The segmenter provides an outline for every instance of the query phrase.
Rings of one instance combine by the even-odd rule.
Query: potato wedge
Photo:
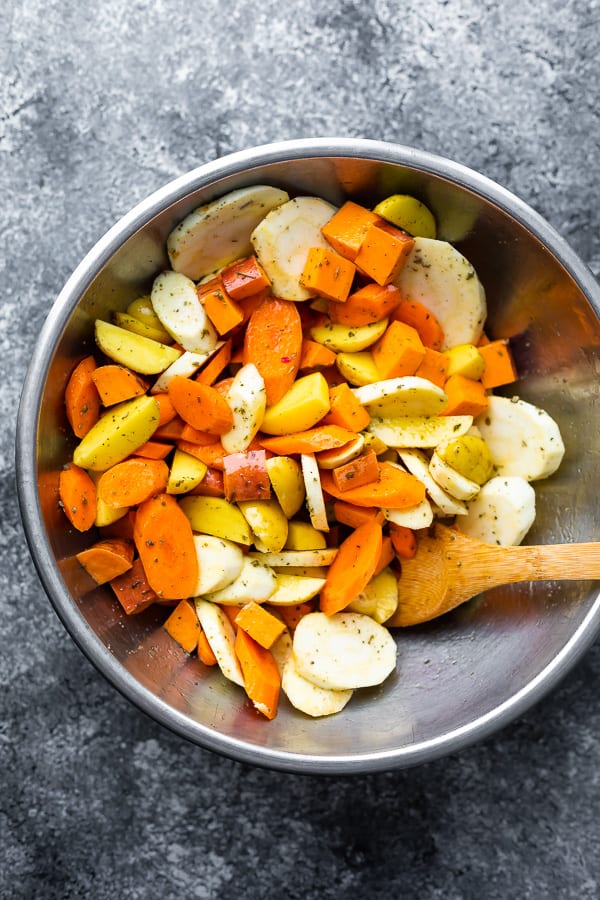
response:
[[[289,519],[297,513],[304,502],[305,496],[305,488],[301,468],[297,461],[290,457],[280,456],[275,456],[266,460],[267,472],[274,492],[285,514]]]
[[[157,374],[163,371],[180,357],[181,350],[171,347],[99,319],[95,323],[95,340],[100,350],[108,357],[114,361],[129,368],[134,372],[145,375]]]
[[[325,536],[322,531],[316,529],[309,523],[299,520],[290,520],[288,524],[288,533],[284,548],[287,550],[302,550],[325,549],[327,545]]]
[[[288,520],[276,499],[265,499],[263,500],[256,500],[238,501],[237,505],[251,529],[256,539],[254,543],[260,551],[277,553],[284,547],[288,532]]]
[[[387,318],[380,321],[357,327],[350,327],[342,324],[330,323],[315,326],[310,329],[310,334],[312,339],[337,353],[357,353],[365,350],[377,341],[384,333],[388,324]]]
[[[170,494],[184,494],[196,487],[205,477],[207,470],[206,464],[180,449],[176,448],[172,459],[166,491]]]
[[[73,456],[74,463],[83,468],[98,471],[103,471],[122,461],[149,440],[157,426],[159,418],[159,409],[157,401],[151,396],[144,395],[111,407],[94,425],[75,449]]]
[[[223,498],[203,496],[184,496],[180,502],[180,506],[190,521],[193,531],[231,540],[237,543],[248,546],[252,543],[253,538],[249,525],[238,507]]]
[[[381,625],[391,617],[398,607],[398,580],[395,574],[387,567],[372,578],[358,597],[347,607],[348,611],[361,613],[369,616]]]
[[[276,590],[268,597],[268,604],[276,606],[293,606],[309,601],[317,595],[325,584],[325,576],[317,577],[303,576],[285,573],[276,573]]]
[[[319,371],[297,379],[293,385],[281,399],[267,409],[262,420],[261,430],[267,434],[276,435],[284,435],[310,429],[322,418],[326,415],[330,408],[329,387],[323,375]]]

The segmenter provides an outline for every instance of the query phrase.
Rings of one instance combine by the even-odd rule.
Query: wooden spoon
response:
[[[432,534],[420,538],[416,555],[412,559],[402,560],[402,571],[399,581],[399,607],[387,624],[397,626],[410,626],[428,621],[445,613],[485,590],[504,584],[528,581],[600,579],[600,543],[579,543],[538,546],[497,546],[486,544],[440,524],[435,524]]]

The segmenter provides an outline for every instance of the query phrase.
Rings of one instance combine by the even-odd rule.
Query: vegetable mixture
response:
[[[416,555],[420,534],[439,518],[452,520],[460,531],[493,544],[518,544],[536,517],[532,481],[552,475],[565,452],[557,425],[546,412],[517,398],[492,394],[518,379],[508,340],[485,336],[486,294],[472,266],[450,243],[436,239],[434,216],[417,198],[394,194],[371,210],[350,200],[337,208],[318,197],[294,197],[273,186],[258,185],[239,189],[192,212],[167,238],[171,269],[156,276],[149,293],[94,327],[98,354],[82,359],[68,379],[65,410],[78,445],[60,476],[60,503],[73,528],[94,533],[94,543],[76,557],[97,584],[109,584],[127,616],[157,604],[165,606],[164,628],[182,648],[244,689],[256,710],[271,720],[283,693],[294,707],[312,717],[340,712],[357,689],[382,683],[395,670],[397,647],[389,627],[409,624],[402,616],[402,560]]]

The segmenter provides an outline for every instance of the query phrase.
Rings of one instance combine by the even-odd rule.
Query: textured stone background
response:
[[[543,0],[535,4],[481,0],[311,0],[250,2],[246,0],[109,0],[94,4],[7,0],[0,37],[1,285],[0,320],[0,554],[0,896],[14,898],[391,898],[594,898],[599,895],[600,647],[597,643],[556,692],[524,717],[484,744],[415,770],[347,779],[284,775],[254,769],[204,752],[160,728],[114,692],[77,650],[53,613],[36,578],[23,538],[15,496],[13,449],[15,409],[32,345],[54,297],[81,257],[122,213],[173,176],[225,153],[277,139],[333,135],[384,138],[441,153],[481,171],[523,197],[557,226],[598,276],[600,271],[599,114],[600,5],[594,0]]]

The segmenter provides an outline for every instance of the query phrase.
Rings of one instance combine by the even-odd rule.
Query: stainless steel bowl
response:
[[[371,204],[395,191],[417,194],[435,213],[442,237],[453,241],[473,263],[488,293],[490,335],[511,337],[521,377],[518,394],[548,410],[559,423],[568,451],[558,474],[537,484],[538,514],[529,542],[587,541],[598,537],[596,487],[600,440],[600,419],[597,413],[600,334],[600,290],[588,269],[554,230],[522,201],[486,178],[452,162],[402,146],[363,140],[316,139],[274,144],[238,153],[196,169],[162,188],[132,210],[103,237],[74,272],[51,309],[35,349],[23,391],[18,424],[17,457],[20,504],[31,553],[44,586],[62,622],[81,649],[118,690],[162,724],[199,745],[250,763],[296,772],[351,773],[413,765],[459,749],[491,733],[521,713],[555,685],[592,642],[600,625],[600,599],[594,583],[520,585],[492,591],[436,622],[398,634],[399,654],[397,673],[380,688],[357,693],[343,714],[314,721],[282,704],[278,717],[270,724],[252,712],[241,691],[179,650],[160,627],[160,618],[153,610],[126,619],[107,589],[92,584],[73,557],[90,539],[72,531],[57,504],[58,473],[73,449],[62,406],[65,383],[76,359],[93,348],[92,323],[147,290],[154,274],[167,265],[164,241],[171,228],[195,207],[230,190],[254,183],[270,183],[294,193],[316,194],[338,204],[346,197]]]

